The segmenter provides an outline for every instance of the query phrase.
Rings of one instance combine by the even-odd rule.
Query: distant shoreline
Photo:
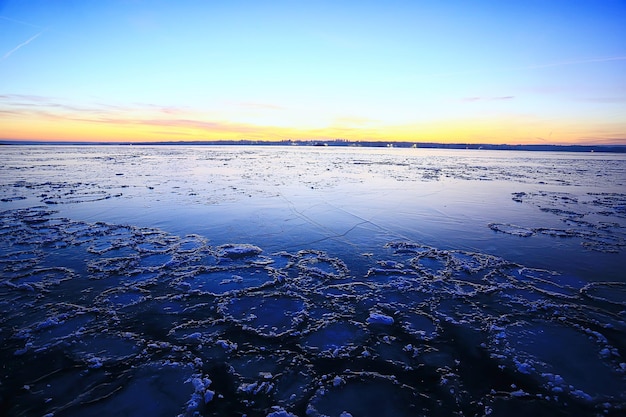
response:
[[[390,141],[386,142],[374,141],[348,141],[344,140],[314,141],[296,140],[274,141],[229,140],[219,141],[171,141],[137,142],[122,141],[118,142],[92,142],[38,141],[0,140],[0,145],[32,145],[69,146],[174,146],[180,145],[185,146],[304,146],[327,147],[361,147],[394,148],[449,149],[490,150],[534,151],[563,152],[591,152],[626,153],[626,145],[557,145],[535,144],[521,145],[499,144],[479,144],[420,142],[400,142]]]

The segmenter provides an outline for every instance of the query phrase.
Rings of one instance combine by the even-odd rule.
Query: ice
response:
[[[217,340],[216,344],[228,352],[236,351],[238,347],[237,344],[229,341],[220,339],[221,340]]]
[[[233,269],[207,268],[203,269],[195,275],[190,274],[184,278],[184,282],[188,283],[191,289],[214,294],[223,294],[234,291],[239,291],[251,288],[257,288],[274,281],[274,278],[268,270],[252,266]]]
[[[206,404],[212,401],[215,395],[215,392],[209,389],[212,382],[209,378],[200,376],[195,376],[184,382],[191,383],[194,389],[194,392],[191,398],[187,403],[186,412],[197,412],[201,408],[203,404]]]
[[[529,374],[546,379],[547,386],[553,391],[557,388],[561,391],[567,391],[582,390],[598,396],[602,390],[606,393],[611,392],[615,395],[626,387],[623,380],[612,369],[610,362],[603,359],[601,354],[602,346],[606,341],[601,338],[595,340],[583,331],[557,324],[539,322],[522,325],[513,325],[498,334],[498,345],[503,348],[504,355],[510,358],[518,371],[523,374]]]
[[[626,306],[626,283],[620,282],[598,282],[596,283],[588,283],[581,291],[584,295],[598,301],[624,306]]]
[[[626,407],[626,372],[624,340],[626,321],[622,252],[626,246],[623,183],[623,160],[504,153],[430,154],[354,149],[314,150],[310,157],[292,149],[183,147],[84,148],[64,147],[49,150],[57,161],[42,170],[0,170],[0,359],[6,364],[0,389],[6,415],[246,415],[250,416],[473,415],[620,415]],[[4,166],[20,166],[21,157],[50,161],[51,155],[30,147],[20,158],[7,149]],[[575,174],[580,168],[603,176]],[[67,163],[82,167],[82,171],[67,170]],[[115,162],[113,172],[102,167]]]
[[[591,402],[593,398],[588,394],[580,390],[573,390],[569,393],[575,398],[577,398],[587,402]]]
[[[105,295],[103,302],[110,303],[114,305],[114,307],[120,309],[137,304],[145,300],[144,294],[140,291],[132,291],[124,291],[106,292],[102,295]]]
[[[513,391],[509,394],[513,397],[525,397],[529,395],[529,394],[524,391],[520,389],[520,390]]]
[[[305,348],[324,355],[336,356],[340,354],[346,354],[355,349],[365,341],[366,333],[364,329],[356,323],[346,322],[334,322],[312,332],[304,337],[302,343]]]
[[[276,337],[290,333],[295,333],[306,314],[305,307],[306,305],[304,300],[296,297],[276,296],[269,297],[259,294],[246,297],[229,299],[220,308],[226,317],[234,322],[239,324],[245,329],[251,330],[261,335]]]
[[[164,254],[155,254],[157,255],[143,256],[139,261],[136,266],[141,269],[146,270],[159,270],[165,267],[173,265],[172,258],[170,255]]]
[[[294,414],[290,413],[283,409],[279,407],[275,407],[275,411],[273,411],[265,416],[268,417],[298,417]]]
[[[86,404],[72,404],[66,414],[73,416],[96,416],[110,413],[120,415],[137,415],[143,413],[150,415],[181,415],[181,405],[192,395],[190,391],[194,388],[185,382],[191,370],[184,366],[159,363],[150,363],[139,368],[131,378],[126,377],[125,384],[114,384],[110,387],[102,387],[100,394],[95,392],[89,397],[82,399]]]
[[[526,237],[539,233],[557,238],[580,238],[583,246],[590,250],[611,253],[619,253],[622,247],[626,246],[626,237],[624,225],[619,222],[607,222],[606,219],[623,219],[623,204],[626,199],[626,194],[612,193],[598,193],[590,192],[576,195],[569,193],[549,191],[539,191],[530,193],[522,192],[513,193],[513,201],[533,205],[542,211],[554,215],[569,227],[565,229],[541,225],[531,228],[522,228],[509,224],[491,223],[489,227],[494,230],[514,235]]]
[[[384,314],[373,312],[371,312],[367,320],[368,325],[369,324],[376,325],[391,325],[395,322],[394,321],[393,317]]]
[[[423,312],[415,311],[401,311],[402,317],[401,322],[404,328],[408,333],[421,339],[431,339],[437,336],[437,326],[433,319]]]
[[[532,229],[526,228],[519,226],[511,224],[504,224],[492,223],[488,225],[492,230],[516,236],[525,237],[529,237],[537,233]]]
[[[262,249],[257,246],[249,244],[225,244],[216,248],[218,256],[228,258],[235,259],[251,257],[255,256],[261,253]]]
[[[95,317],[91,314],[79,314],[73,317],[68,317],[63,314],[59,316],[51,317],[42,322],[38,323],[32,333],[29,334],[29,339],[36,347],[48,349],[51,345],[63,342],[66,338],[74,336],[80,336],[86,329],[89,323],[93,321]]]
[[[307,407],[307,416],[344,416],[348,415],[405,416],[411,416],[417,413],[422,414],[426,413],[431,414],[434,410],[434,404],[429,404],[428,400],[421,397],[407,386],[399,384],[392,379],[379,375],[366,373],[358,375],[346,375],[346,383],[320,388],[310,401]]]

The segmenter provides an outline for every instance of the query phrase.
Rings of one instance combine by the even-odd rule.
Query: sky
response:
[[[275,140],[327,140],[534,144],[626,144],[626,0],[422,1],[282,1],[0,0],[0,138],[11,140],[98,141]]]

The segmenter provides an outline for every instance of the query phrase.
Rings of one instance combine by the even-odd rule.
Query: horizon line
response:
[[[273,140],[245,139],[201,140],[171,140],[149,141],[78,141],[60,140],[0,139],[0,145],[10,146],[15,145],[50,145],[54,146],[73,145],[89,146],[90,145],[132,146],[171,145],[215,145],[234,146],[249,145],[272,146],[288,145],[293,146],[323,146],[336,147],[340,146],[391,147],[407,148],[416,147],[444,148],[469,149],[501,149],[508,148],[512,149],[525,148],[546,149],[551,148],[558,149],[571,148],[569,149],[618,148],[626,150],[626,144],[614,144],[606,143],[602,144],[544,143],[491,143],[457,142],[410,141],[396,140],[353,140],[337,138],[338,139],[295,139]]]

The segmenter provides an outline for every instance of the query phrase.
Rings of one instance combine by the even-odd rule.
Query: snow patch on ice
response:
[[[391,325],[395,322],[394,321],[393,317],[380,313],[375,312],[371,312],[367,320],[368,324],[372,324],[377,325],[375,324],[384,325]]]

